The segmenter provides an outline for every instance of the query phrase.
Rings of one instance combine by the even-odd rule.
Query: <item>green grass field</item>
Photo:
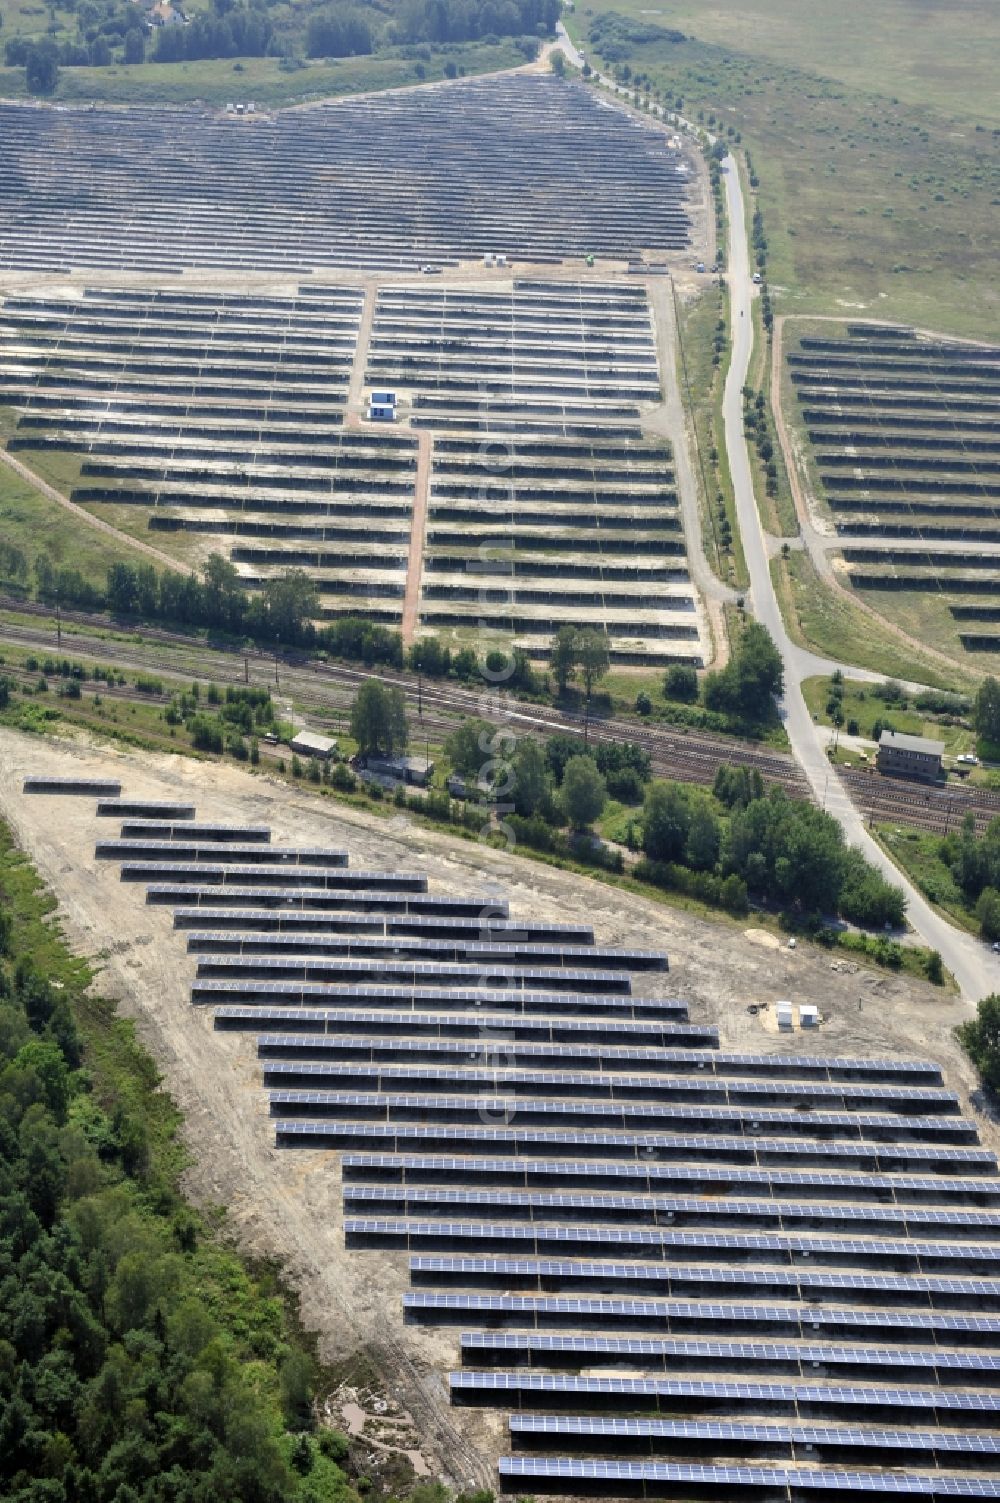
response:
[[[950,870],[940,856],[941,837],[926,832],[889,825],[878,825],[875,832],[880,844],[917,887],[929,900],[962,928],[970,932],[978,932],[978,924]]]
[[[21,550],[27,562],[29,582],[33,582],[33,567],[36,559],[46,553],[56,568],[75,568],[94,586],[104,586],[109,565],[123,559],[137,564],[149,561],[144,555],[96,529],[83,524],[68,511],[46,497],[4,465],[0,465],[0,530],[5,543]],[[24,454],[24,462],[32,466],[32,455]],[[58,478],[52,477],[49,483],[58,484]]]
[[[236,99],[252,98],[259,107],[286,106],[324,98],[410,86],[441,79],[450,58],[469,75],[509,69],[524,64],[524,55],[513,45],[503,41],[494,45],[477,43],[433,53],[427,62],[392,54],[348,59],[309,61],[292,71],[283,70],[279,58],[227,59],[127,66],[119,63],[105,68],[61,68],[54,99],[58,102],[101,101],[110,104],[184,104],[196,101],[217,105]],[[21,98],[26,96],[24,68],[0,68],[0,97]],[[0,39],[9,37],[5,26]]]
[[[1000,9],[986,0],[935,4],[930,0],[849,0],[835,7],[818,0],[748,0],[740,7],[703,9],[687,0],[659,12],[636,0],[593,0],[569,19],[572,31],[586,41],[592,19],[610,11],[644,26],[679,27],[688,39],[676,44],[662,38],[627,43],[627,61],[694,119],[740,132],[761,180],[760,201],[770,248],[769,274],[778,312],[863,313],[975,336],[995,328],[1000,306],[992,261],[998,171],[991,131],[996,124],[995,60],[1000,46]]]
[[[948,725],[909,706],[905,709],[885,702],[873,694],[871,686],[846,678],[843,684],[842,708],[845,722],[857,721],[860,735],[871,740],[875,721],[880,721],[903,734],[922,736],[944,741],[947,757],[975,751],[976,739],[974,731],[961,725]],[[826,676],[803,680],[802,689],[807,706],[819,723],[829,725],[833,723],[827,712],[827,704],[830,699],[831,681]]]
[[[976,679],[972,671],[946,670],[933,660],[922,658],[905,644],[884,631],[848,599],[834,592],[817,574],[806,554],[793,551],[788,560],[772,559],[771,570],[785,622],[793,639],[846,665],[866,668],[889,677],[920,682],[932,687],[959,692],[974,691]]]

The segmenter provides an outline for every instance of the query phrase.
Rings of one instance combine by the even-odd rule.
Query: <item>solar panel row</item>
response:
[[[439,1287],[457,1284],[462,1288],[538,1289],[553,1292],[578,1288],[603,1293],[617,1291],[680,1297],[687,1295],[703,1298],[706,1287],[728,1291],[761,1292],[800,1301],[809,1308],[823,1297],[865,1299],[882,1306],[898,1304],[939,1309],[1000,1310],[1000,1278],[858,1270],[810,1269],[803,1266],[780,1268],[749,1264],[735,1268],[712,1264],[662,1265],[586,1259],[447,1255],[414,1255],[409,1262],[411,1285]]]
[[[523,1331],[563,1328],[578,1330],[611,1328],[620,1333],[656,1330],[706,1332],[716,1325],[728,1335],[768,1332],[796,1334],[808,1341],[823,1333],[836,1338],[917,1340],[927,1331],[938,1344],[992,1346],[1000,1335],[1000,1321],[995,1314],[855,1307],[831,1307],[713,1301],[707,1298],[697,1301],[500,1294],[488,1294],[465,1290],[455,1294],[412,1289],[402,1296],[407,1321],[451,1325],[478,1319],[490,1330],[516,1328]]]
[[[840,1162],[877,1171],[912,1168],[944,1172],[960,1162],[966,1172],[994,1175],[997,1166],[993,1155],[979,1148],[937,1147],[932,1144],[851,1142],[748,1136],[562,1131],[555,1127],[544,1131],[518,1125],[521,1114],[514,1106],[504,1115],[492,1100],[484,1097],[481,1103],[493,1122],[507,1124],[485,1127],[441,1120],[427,1123],[324,1119],[302,1120],[287,1118],[275,1122],[278,1140],[314,1141],[343,1149],[385,1146],[400,1151],[406,1148],[434,1149],[451,1143],[467,1152],[501,1150],[545,1157],[561,1150],[603,1158],[615,1156],[633,1160],[722,1160],[728,1163],[768,1165]]]
[[[957,1094],[931,1088],[815,1083],[769,1082],[719,1079],[713,1081],[619,1072],[614,1069],[580,1073],[569,1068],[553,1071],[509,1067],[517,1051],[504,1040],[492,1046],[497,1066],[484,1070],[466,1048],[463,1060],[442,1065],[348,1062],[333,1060],[266,1063],[264,1067],[264,1081],[298,1075],[337,1082],[345,1079],[369,1089],[400,1089],[401,1081],[414,1088],[467,1089],[479,1084],[489,1084],[497,1091],[537,1091],[544,1095],[565,1095],[582,1100],[600,1096],[652,1098],[659,1104],[697,1100],[702,1104],[748,1101],[753,1105],[793,1102],[799,1110],[810,1109],[812,1102],[850,1109],[869,1110],[875,1106],[890,1107],[900,1112],[958,1114],[961,1106]]]
[[[927,1498],[932,1500],[1000,1498],[1000,1479],[930,1475],[878,1473],[772,1467],[719,1466],[649,1461],[603,1461],[594,1459],[514,1457],[499,1460],[501,1479],[535,1484],[556,1479],[570,1487],[592,1483],[614,1490],[613,1496],[621,1496],[622,1485],[635,1484],[643,1490],[628,1495],[648,1497],[647,1488],[673,1485],[682,1490],[657,1497],[689,1498],[691,1485],[718,1488],[789,1489],[788,1496],[796,1498],[814,1492],[865,1493]],[[711,1496],[726,1497],[722,1490]]]
[[[379,1212],[411,1216],[453,1213],[457,1207],[467,1215],[488,1214],[531,1220],[563,1216],[600,1223],[702,1224],[767,1223],[794,1228],[796,1223],[863,1232],[884,1229],[894,1236],[967,1236],[993,1241],[1000,1240],[1000,1213],[987,1210],[873,1207],[839,1203],[827,1204],[640,1195],[574,1195],[555,1192],[482,1190],[460,1187],[421,1187],[344,1185],[344,1206],[356,1214]]]
[[[712,1194],[739,1195],[759,1188],[770,1197],[809,1196],[828,1201],[877,1199],[882,1204],[900,1203],[925,1207],[937,1201],[988,1205],[1000,1201],[1000,1177],[961,1178],[957,1176],[902,1174],[892,1175],[837,1173],[809,1170],[754,1169],[712,1166],[561,1159],[539,1160],[513,1157],[480,1159],[442,1155],[345,1153],[340,1161],[344,1180],[369,1183],[448,1184],[460,1179],[472,1186],[487,1183],[532,1186],[567,1186],[580,1179],[593,1188],[624,1189],[640,1194],[645,1190],[704,1190]],[[269,1036],[264,1035],[258,1042],[262,1052]]]

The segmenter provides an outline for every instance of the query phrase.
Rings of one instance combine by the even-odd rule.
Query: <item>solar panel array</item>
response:
[[[518,920],[492,898],[481,900],[482,944],[469,940],[478,899],[467,895],[441,912],[421,877],[337,868],[339,885],[262,886],[228,855],[243,833],[226,827],[212,866],[167,863],[148,890],[149,901],[174,907],[179,951],[189,935],[212,941],[194,954],[199,970],[238,963],[239,976],[197,975],[192,1000],[217,1004],[215,1027],[255,1032],[277,1144],[340,1152],[346,1247],[408,1256],[407,1322],[439,1328],[454,1344],[451,1403],[511,1411],[509,1454],[499,1462],[502,1491],[692,1500],[918,1497],[934,1500],[1000,1497],[1000,1175],[934,1063],[913,1059],[777,1056],[720,1050],[715,1031],[688,1018],[682,1001],[632,992],[633,965],[664,966],[664,957],[597,946],[588,927],[521,923],[514,945],[496,940]],[[413,959],[443,927],[470,955],[463,963]],[[275,938],[312,932],[322,955],[275,957]],[[351,955],[359,935],[404,952],[376,963]],[[309,974],[316,961],[322,979],[275,976],[275,965]],[[293,922],[269,899],[284,891],[294,901]],[[127,874],[126,843],[103,843]],[[566,964],[536,968],[538,946]],[[176,844],[208,827],[177,828]],[[238,941],[242,955],[213,946]]]
[[[581,608],[607,633],[612,660],[624,662],[673,660],[701,665],[704,654],[702,627],[689,574],[670,446],[641,432],[640,405],[661,402],[661,381],[650,304],[641,284],[521,280],[506,288],[462,286],[379,288],[367,361],[367,382],[395,389],[409,410],[411,427],[432,430],[429,500],[419,606],[420,623],[457,641],[470,625],[481,629],[485,607],[491,628],[508,632],[533,656],[544,656],[559,626],[579,621]]]
[[[997,500],[1000,465],[1000,346],[954,342],[901,327],[850,324],[801,337],[787,355],[788,375],[796,394],[820,494],[832,520],[846,578],[878,609],[893,616],[919,606],[929,638],[938,648],[996,652],[1000,643],[996,624],[1000,616],[1000,560]]]
[[[682,248],[689,242],[684,175],[664,133],[618,110],[605,109],[586,86],[524,73],[429,88],[375,94],[245,122],[194,107],[128,111],[67,107],[54,110],[5,105],[0,114],[0,211],[6,221],[0,268],[161,270],[166,246],[175,271],[187,266],[274,270],[293,275],[319,268],[414,269],[503,250],[513,259],[554,260],[591,253],[626,258],[643,250]]]

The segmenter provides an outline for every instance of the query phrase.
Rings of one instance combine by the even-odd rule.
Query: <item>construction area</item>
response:
[[[1000,1497],[998,1411],[997,1133],[950,1031],[963,1008],[927,986],[780,945],[767,931],[707,923],[576,877],[397,821],[380,821],[224,765],[59,746],[0,731],[0,795],[17,838],[57,896],[67,936],[102,964],[101,984],[132,1014],[183,1110],[195,1156],[190,1187],[196,1197],[224,1205],[252,1249],[285,1259],[329,1359],[359,1345],[387,1369],[429,1460],[512,1493],[675,1499],[972,1498]]]
[[[890,620],[904,624],[913,635],[967,662],[969,653],[1000,655],[1000,513],[1000,347],[944,340],[906,328],[832,322],[796,336],[786,354],[786,372],[798,403],[788,409],[803,432],[799,450],[819,544],[835,552],[838,575]]]

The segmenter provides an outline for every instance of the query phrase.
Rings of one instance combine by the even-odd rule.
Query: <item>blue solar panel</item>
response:
[[[484,1070],[469,1061],[466,1048],[464,1065],[429,1065],[376,1062],[364,1069],[376,1089],[383,1080],[387,1089],[400,1078],[446,1084],[458,1090],[472,1084],[491,1083],[496,1090],[535,1087],[542,1091],[549,1086],[569,1095],[571,1086],[581,1098],[598,1091],[617,1096],[631,1093],[656,1094],[664,1103],[672,1093],[708,1104],[714,1095],[731,1104],[757,1106],[756,1098],[801,1100],[805,1094],[812,1100],[833,1102],[860,1109],[874,1096],[880,1104],[897,1104],[899,1108],[929,1106],[946,1116],[959,1113],[959,1098],[954,1093],[917,1087],[857,1086],[812,1083],[805,1087],[791,1083],[726,1080],[716,1077],[710,1097],[704,1081],[659,1075],[619,1074],[605,1070],[588,1072],[499,1068]],[[319,1076],[360,1075],[363,1067],[331,1061],[302,1066],[271,1067],[278,1073],[302,1069]],[[494,1053],[505,1047],[508,1055],[516,1050],[514,1044],[494,1044]],[[682,1100],[681,1111],[689,1104]]]
[[[420,891],[357,888],[338,890],[297,885],[293,887],[232,885],[221,892],[216,884],[166,882],[150,884],[146,899],[156,902],[175,902],[186,907],[204,902],[207,907],[222,905],[225,912],[262,905],[269,911],[280,909],[305,913],[311,909],[349,912],[369,908],[389,913],[432,913],[438,910],[451,913],[465,913],[476,917],[488,908],[502,918],[509,915],[508,902],[485,897],[453,898]]]
[[[975,1137],[975,1128],[963,1119],[950,1117],[905,1117],[905,1126],[896,1117],[867,1113],[798,1113],[770,1109],[704,1106],[674,1107],[641,1102],[614,1102],[510,1096],[492,1093],[475,1096],[424,1095],[407,1092],[273,1091],[271,1098],[273,1105],[310,1103],[338,1111],[348,1096],[368,1096],[394,1110],[418,1108],[427,1115],[484,1110],[525,1118],[579,1118],[583,1124],[589,1119],[622,1124],[627,1122],[724,1124],[742,1128],[753,1136],[766,1127],[815,1136],[827,1129],[843,1129],[847,1135],[869,1132],[903,1132],[914,1137]]]
[[[699,1441],[714,1447],[753,1442],[766,1444],[791,1443],[801,1446],[888,1449],[936,1450],[945,1453],[979,1453],[985,1456],[1000,1456],[1000,1436],[990,1433],[887,1429],[806,1424],[752,1423],[637,1418],[613,1416],[569,1416],[542,1414],[512,1414],[508,1422],[512,1437],[545,1435],[585,1441],[590,1438],[686,1440]]]
[[[754,1403],[821,1404],[856,1405],[866,1408],[891,1407],[996,1415],[996,1392],[915,1387],[904,1389],[867,1385],[775,1383],[740,1380],[709,1380],[662,1377],[582,1376],[530,1372],[457,1372],[449,1373],[449,1384],[453,1393],[558,1395],[577,1399],[613,1396],[639,1400],[681,1398]]]
[[[984,1174],[997,1168],[993,1156],[984,1150],[926,1145],[837,1142],[717,1135],[594,1132],[582,1133],[574,1129],[515,1127],[483,1128],[441,1120],[425,1127],[405,1122],[392,1123],[356,1122],[351,1125],[356,1134],[368,1137],[373,1142],[391,1142],[396,1148],[410,1141],[424,1145],[431,1134],[433,1144],[456,1143],[468,1149],[475,1145],[530,1154],[550,1154],[560,1148],[578,1153],[589,1148],[603,1156],[620,1153],[637,1160],[660,1153],[696,1158],[707,1156],[755,1160],[765,1164],[769,1157],[812,1159],[860,1158],[874,1164],[914,1161],[950,1167],[959,1161],[971,1168],[981,1164]],[[302,1135],[329,1134],[340,1128],[333,1117],[327,1122],[290,1119],[277,1123],[277,1131]]]
[[[584,1225],[529,1225],[498,1222],[432,1222],[375,1217],[371,1218],[345,1218],[345,1235],[358,1238],[389,1237],[405,1241],[448,1238],[458,1241],[491,1241],[601,1245],[646,1251],[659,1247],[676,1252],[684,1249],[694,1252],[820,1255],[850,1264],[860,1258],[910,1261],[1000,1264],[1000,1248],[987,1244],[922,1243],[912,1240],[889,1241],[878,1239],[812,1237],[789,1234],[755,1234],[679,1232],[658,1227],[624,1228]]]
[[[869,1272],[844,1272],[833,1269],[811,1272],[798,1267],[783,1271],[765,1267],[732,1268],[691,1265],[678,1266],[529,1257],[484,1257],[419,1255],[409,1258],[411,1278],[429,1275],[453,1275],[467,1281],[483,1275],[510,1280],[523,1278],[603,1284],[637,1281],[663,1284],[668,1292],[672,1281],[722,1286],[737,1285],[759,1288],[795,1286],[806,1299],[813,1292],[875,1293],[904,1295],[915,1303],[925,1297],[1000,1301],[1000,1279]]]
[[[341,1162],[345,1175],[359,1180],[367,1170],[378,1181],[380,1170],[398,1171],[403,1174],[452,1179],[459,1175],[471,1182],[494,1175],[516,1176],[530,1184],[533,1177],[567,1184],[578,1178],[588,1183],[607,1179],[626,1188],[631,1182],[657,1190],[685,1182],[724,1187],[730,1196],[746,1194],[754,1186],[774,1192],[783,1188],[802,1194],[815,1189],[823,1199],[832,1200],[864,1193],[887,1198],[897,1192],[905,1194],[904,1204],[964,1198],[1000,1199],[1000,1178],[834,1173],[818,1170],[747,1169],[739,1166],[685,1165],[594,1160],[454,1157],[441,1154],[343,1154]],[[326,1036],[272,1034],[258,1037],[259,1051],[272,1047],[323,1047],[328,1041]],[[335,1039],[331,1042],[366,1046],[368,1039]],[[401,1047],[414,1041],[400,1039]]]
[[[291,956],[286,958],[267,956],[228,954],[212,958],[200,957],[197,969],[198,976],[211,976],[213,971],[240,972],[251,978],[275,973],[307,976],[369,974],[376,968],[387,974],[405,973],[426,978],[427,982],[452,979],[481,977],[484,983],[506,982],[530,991],[530,983],[554,985],[593,985],[624,993],[630,991],[630,979],[627,972],[578,971],[567,968],[532,969],[490,964],[479,965],[473,958],[465,962],[443,962],[408,959],[396,961],[384,958],[356,959],[335,957]]]
[[[1000,1372],[1000,1357],[990,1353],[894,1348],[851,1347],[755,1341],[722,1341],[694,1338],[688,1340],[610,1335],[572,1335],[486,1331],[461,1334],[461,1346],[479,1352],[487,1350],[578,1355],[582,1364],[601,1355],[643,1362],[655,1358],[684,1358],[731,1363],[738,1372],[743,1364],[772,1363],[832,1366],[910,1367],[927,1369],[929,1382],[933,1375],[971,1374],[970,1382],[995,1382]]]
[[[519,1210],[531,1214],[560,1210],[598,1217],[602,1220],[633,1219],[640,1209],[664,1217],[722,1217],[766,1221],[827,1221],[840,1228],[846,1223],[856,1223],[863,1232],[865,1222],[891,1223],[903,1237],[927,1226],[985,1236],[1000,1233],[1000,1213],[984,1210],[898,1208],[844,1203],[825,1204],[651,1195],[575,1195],[556,1192],[385,1185],[373,1186],[345,1185],[345,1205],[392,1201],[417,1211],[434,1206],[482,1207],[485,1211]]]
[[[974,1499],[1000,1498],[1000,1479],[991,1478],[846,1471],[840,1468],[823,1470],[774,1466],[727,1466],[647,1460],[643,1461],[518,1457],[499,1459],[500,1476],[529,1482],[557,1478],[571,1485],[575,1481],[591,1487],[597,1482],[610,1486],[641,1483],[653,1486],[670,1484],[724,1487],[781,1488],[865,1493],[878,1492],[906,1497]]]
[[[508,943],[469,938],[440,938],[391,935],[384,937],[322,932],[317,929],[299,935],[270,931],[240,934],[229,931],[190,931],[187,940],[189,950],[210,950],[239,942],[263,954],[270,952],[280,955],[316,952],[332,955],[363,949],[378,953],[400,950],[435,955],[459,955],[469,961],[510,962],[525,959],[570,968],[578,975],[582,968],[612,967],[616,969],[665,968],[665,957],[649,952],[630,952],[586,946],[564,946],[552,943]],[[164,841],[163,849],[175,848],[181,857],[200,850],[210,850],[217,858],[219,846],[176,846]],[[224,854],[230,858],[240,851],[264,853],[259,848],[227,846]],[[143,853],[131,844],[121,854],[133,856]],[[147,848],[156,855],[161,847],[151,841]],[[98,855],[113,854],[109,849],[99,848]],[[117,843],[105,841],[104,846],[111,847]]]
[[[914,1340],[923,1332],[940,1333],[945,1341],[971,1335],[985,1342],[1000,1335],[1000,1316],[863,1307],[837,1308],[814,1305],[798,1308],[778,1304],[642,1299],[608,1296],[597,1298],[545,1295],[490,1294],[465,1291],[452,1293],[412,1290],[402,1296],[406,1313],[449,1314],[485,1317],[493,1325],[497,1316],[510,1315],[514,1324],[542,1329],[550,1317],[560,1317],[559,1324],[566,1324],[569,1319],[583,1323],[593,1316],[626,1330],[631,1320],[639,1320],[645,1327],[657,1320],[667,1327],[676,1322],[710,1323],[716,1321],[731,1327],[746,1323],[797,1325],[804,1336],[811,1337],[828,1327],[830,1336],[837,1336],[842,1327],[862,1327],[866,1341],[884,1330],[912,1333]]]
[[[536,929],[492,914],[487,921],[477,916],[439,916],[432,913],[316,912],[300,908],[290,911],[274,906],[260,908],[228,906],[216,907],[199,904],[174,909],[174,928],[199,929],[221,926],[223,933],[230,935],[236,930],[262,931],[262,942],[270,942],[276,931],[286,931],[282,942],[295,942],[302,935],[335,938],[339,935],[362,934],[366,931],[391,937],[398,931],[401,936],[457,937],[459,941],[514,932],[530,940]],[[557,931],[569,936],[591,934],[590,930],[582,926],[544,924],[538,927],[547,933]]]
[[[482,987],[421,988],[418,994],[411,987],[374,985],[354,988],[322,982],[245,980],[235,981],[209,977],[198,983],[198,990],[207,997],[214,993],[222,997],[237,991],[260,997],[287,996],[292,989],[303,996],[403,1007],[420,1003],[421,1007],[447,1005],[458,1011],[472,1013],[483,1026],[531,1028],[562,1033],[621,1030],[640,1030],[677,1038],[714,1040],[719,1035],[714,1027],[672,1021],[684,1010],[675,1002],[641,999],[626,995],[551,993],[517,989],[495,990],[487,981],[497,973],[490,969]],[[489,1012],[518,1014],[516,1025],[503,1018],[500,1022],[486,1021]],[[534,1013],[555,1015],[545,1021],[521,1019],[519,1015]],[[621,1014],[628,1020],[631,1013],[651,1021],[620,1021]],[[593,1014],[593,1018],[575,1017],[571,1014]]]

